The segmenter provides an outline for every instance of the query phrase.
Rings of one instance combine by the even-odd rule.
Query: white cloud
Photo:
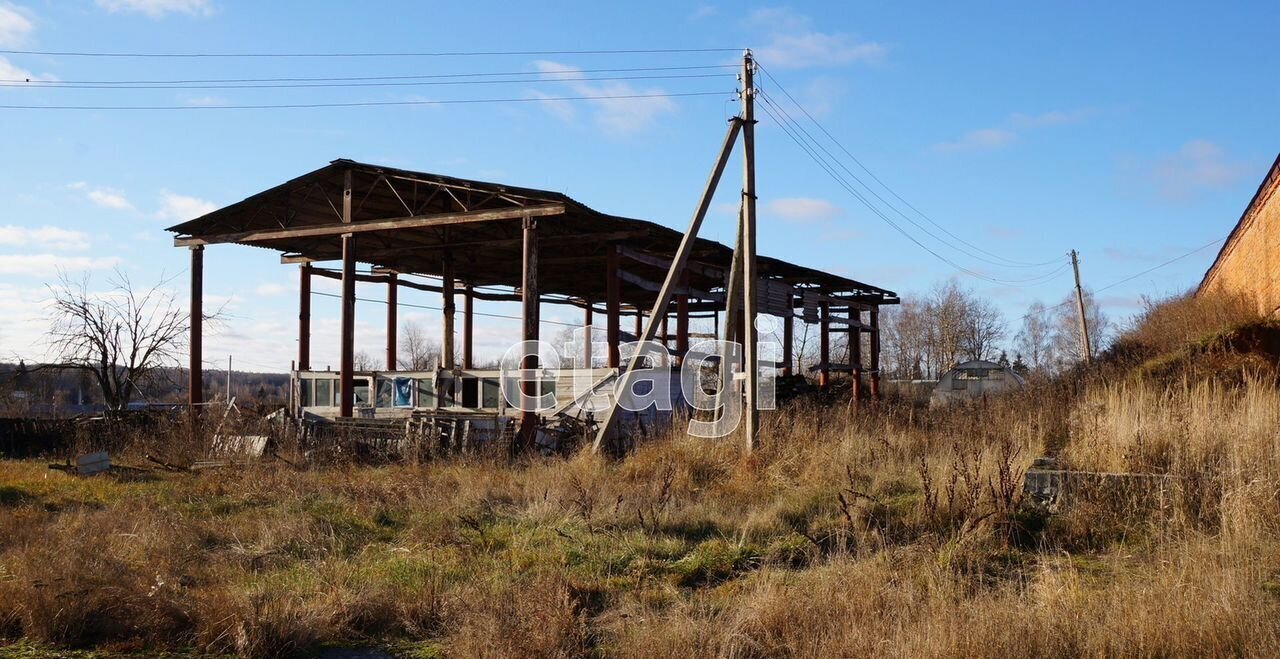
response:
[[[7,47],[12,47],[25,44],[30,36],[34,31],[35,27],[29,13],[25,8],[6,2],[0,2],[0,46]]]
[[[1079,122],[1097,115],[1097,111],[1091,107],[1072,110],[1059,110],[1049,111],[1036,115],[1029,115],[1021,113],[1015,113],[1010,116],[1011,125],[1024,128],[1061,125]]]
[[[879,43],[860,41],[848,34],[823,32],[814,29],[810,18],[786,8],[763,8],[752,11],[747,20],[747,26],[765,31],[769,40],[754,53],[764,66],[776,69],[793,69],[826,66],[836,66],[854,63],[876,63],[883,59],[888,49]]]
[[[101,8],[111,13],[140,13],[152,18],[159,18],[172,13],[182,13],[199,17],[206,17],[212,15],[213,7],[209,0],[96,0],[96,4]]]
[[[161,208],[154,214],[158,219],[182,222],[196,218],[209,213],[217,209],[217,205],[209,201],[194,197],[176,194],[168,191],[161,191]]]
[[[782,198],[771,200],[764,205],[765,212],[789,222],[800,223],[810,223],[830,220],[840,216],[843,212],[839,207],[826,200],[811,198],[795,197],[797,198]]]
[[[66,250],[86,250],[89,246],[89,236],[82,232],[50,226],[32,228],[9,225],[0,226],[0,246],[19,247],[32,247],[37,246],[51,249]]]
[[[605,133],[614,136],[625,136],[645,130],[663,114],[671,113],[676,110],[676,105],[669,97],[659,96],[644,98],[615,98],[621,96],[664,94],[662,88],[636,88],[624,82],[615,81],[597,84],[575,79],[582,77],[582,72],[577,68],[549,61],[540,60],[533,63],[547,81],[562,81],[575,95],[589,98],[588,103],[595,109],[594,121]],[[542,104],[550,113],[567,122],[574,122],[576,115],[574,110],[556,106],[557,101],[549,100],[550,95],[535,93],[535,97],[544,99]]]
[[[718,12],[717,8],[713,5],[707,4],[700,4],[695,7],[692,12],[688,15],[687,20],[691,22],[708,18],[717,14]]]
[[[1161,197],[1170,201],[1184,201],[1205,190],[1224,188],[1253,173],[1251,164],[1229,158],[1222,147],[1208,140],[1196,139],[1185,143],[1174,153],[1159,157],[1149,166],[1148,177]]]
[[[1012,113],[1001,126],[971,130],[955,140],[934,145],[933,150],[943,153],[948,153],[987,150],[998,148],[1014,143],[1024,132],[1034,129],[1076,123],[1097,115],[1097,111],[1091,107],[1081,109],[1048,111],[1038,114]]]
[[[940,152],[949,153],[994,149],[1014,142],[1017,138],[1017,134],[1007,129],[989,128],[970,131],[956,140],[935,145],[934,149]]]
[[[277,283],[264,283],[259,285],[255,289],[255,293],[260,297],[274,297],[282,295],[290,290],[290,287]]]
[[[91,186],[84,182],[76,182],[69,185],[69,188],[83,192],[88,199],[96,205],[107,209],[133,211],[134,207],[121,191],[105,187]]]
[[[209,95],[197,97],[188,98],[184,101],[186,105],[206,107],[222,106],[228,104],[227,100],[223,97]]]
[[[48,254],[17,254],[0,256],[0,274],[11,275],[22,275],[45,278],[56,275],[59,270],[70,272],[113,268],[121,263],[119,257],[91,257]]]

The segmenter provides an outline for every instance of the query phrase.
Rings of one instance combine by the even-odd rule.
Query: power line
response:
[[[556,76],[539,79],[522,78],[504,79],[419,80],[409,81],[316,82],[294,83],[226,83],[192,84],[142,83],[138,84],[68,83],[53,81],[0,81],[0,87],[11,88],[52,89],[136,90],[151,89],[182,90],[235,89],[288,89],[311,88],[379,87],[512,84],[640,80],[704,79],[723,76],[725,73],[701,73],[654,75],[564,77],[557,73],[536,73],[531,75]]]
[[[740,68],[736,63],[707,65],[574,69],[570,71],[558,72],[529,71],[480,72],[376,76],[237,78],[193,79],[173,79],[161,80],[151,79],[129,80],[54,80],[4,79],[0,82],[23,83],[39,83],[43,85],[76,84],[120,85],[139,84],[166,84],[181,85],[185,84],[311,82],[333,82],[432,79],[512,76],[523,75],[552,75],[598,73],[618,73],[668,71],[679,71]]]
[[[1186,258],[1224,241],[1226,237],[1215,239],[1207,243],[1157,265],[1114,282],[1097,289],[1091,290],[1091,293],[1096,294],[1126,283]],[[1033,315],[1038,315],[1074,302],[1073,298],[1065,301],[1022,316],[1017,320],[1021,321]]]
[[[374,101],[319,103],[258,104],[240,105],[28,105],[10,104],[0,105],[0,110],[78,110],[101,111],[238,110],[265,109],[298,109],[397,106],[450,105],[494,103],[512,103],[566,101],[659,98],[687,97],[721,95],[729,93],[725,91],[700,91],[690,92],[576,96],[473,99],[413,100],[397,101]]]
[[[112,58],[361,58],[515,56],[584,55],[669,54],[740,52],[742,48],[673,48],[669,49],[629,49],[486,51],[382,52],[310,52],[276,53],[250,52],[246,53],[186,52],[113,52],[91,51],[46,51],[7,49],[0,50],[0,54],[7,55]]]
[[[998,267],[1042,267],[1057,262],[1053,261],[1037,265],[1011,265],[992,260],[957,247],[951,244],[914,220],[888,201],[841,163],[839,159],[821,144],[783,108],[775,102],[769,94],[762,92],[760,97],[785,118],[791,127],[807,138],[810,143],[826,155],[826,160],[840,167],[864,189],[883,204],[931,238],[965,255]],[[1030,281],[1030,279],[1023,280],[1010,280],[1017,282]]]
[[[1029,263],[1017,261],[995,254],[969,242],[937,222],[913,205],[880,179],[837,139],[801,104],[762,66],[757,63],[760,69],[769,79],[825,136],[877,183],[897,199],[928,222],[961,243],[977,251],[1007,263],[1006,267],[1039,267],[1056,263],[1057,259],[1038,263]],[[892,206],[877,194],[877,198],[888,205]],[[905,214],[894,207],[897,212],[905,218]],[[871,192],[870,186],[864,185]]]
[[[961,272],[993,283],[1005,285],[1029,285],[1046,282],[1052,278],[1061,274],[1069,264],[1065,264],[1057,270],[1041,276],[1018,280],[1010,280],[992,277],[965,267],[946,257],[922,242],[895,222],[854,188],[817,153],[794,133],[789,123],[772,110],[776,105],[766,99],[765,104],[760,106],[806,154],[836,182],[872,212],[909,240],[941,261]]]

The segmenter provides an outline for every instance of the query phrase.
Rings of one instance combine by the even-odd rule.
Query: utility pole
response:
[[[742,279],[743,315],[742,339],[744,360],[746,413],[744,417],[745,425],[746,450],[750,452],[758,446],[758,372],[757,331],[755,325],[757,307],[756,290],[757,277],[756,252],[756,206],[754,128],[754,62],[752,52],[747,49],[744,53],[742,75],[742,121],[744,173],[742,197],[741,234],[743,257]]]
[[[1082,347],[1086,362],[1092,365],[1092,355],[1090,339],[1088,329],[1080,277],[1077,251],[1073,249],[1070,253],[1071,261],[1074,273],[1077,306],[1079,318]]]

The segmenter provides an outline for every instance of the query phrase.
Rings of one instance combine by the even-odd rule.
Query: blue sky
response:
[[[1278,152],[1275,3],[876,3],[749,4],[551,3],[255,3],[223,0],[0,0],[0,50],[154,52],[335,52],[753,48],[764,68],[882,181],[948,231],[1006,259],[1043,263],[1078,248],[1086,283],[1099,289],[1227,234]],[[732,69],[690,70],[715,77],[565,82],[531,75],[521,84],[301,89],[65,89],[0,87],[0,105],[141,105],[214,106],[184,111],[0,110],[4,172],[0,184],[0,356],[45,357],[45,285],[61,268],[104,285],[113,267],[146,284],[170,275],[184,298],[187,251],[174,248],[163,228],[304,173],[339,157],[563,191],[599,210],[684,227],[734,106]],[[1070,290],[1068,273],[1032,286],[1008,286],[960,274],[885,224],[824,173],[763,113],[758,138],[761,252],[851,276],[910,295],[952,275],[994,301],[1013,319],[1035,298],[1054,303]],[[0,54],[0,78],[66,81],[413,75],[733,64],[734,52],[657,54],[307,59],[281,58],[94,58],[22,54]],[[232,352],[245,368],[284,370],[295,353],[296,269],[263,250],[218,245],[206,252],[206,295],[229,314],[204,351],[211,366]],[[1217,251],[1214,247],[1100,294],[1107,312],[1119,319],[1134,312],[1140,294],[1163,295],[1193,287]],[[276,110],[215,109],[224,105],[466,99],[521,98],[532,102]],[[905,225],[908,232],[963,268],[997,279],[1024,279],[1053,269],[993,267]],[[317,297],[314,361],[336,363],[337,300]],[[703,235],[729,242],[739,182],[733,167]],[[382,307],[360,304],[358,348],[377,355],[382,342]],[[479,321],[480,352],[495,354],[517,333],[517,321]],[[709,92],[717,95],[546,102],[540,97]],[[438,329],[436,312],[406,307],[401,315]],[[577,321],[578,313],[548,306],[548,320]],[[403,292],[404,303],[438,305],[427,293]],[[785,107],[785,95],[766,77],[761,86]]]

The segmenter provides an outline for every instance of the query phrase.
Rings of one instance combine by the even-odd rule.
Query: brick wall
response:
[[[1280,316],[1280,190],[1280,158],[1278,158],[1198,289],[1198,295],[1219,291],[1246,295],[1256,300],[1261,313]]]

